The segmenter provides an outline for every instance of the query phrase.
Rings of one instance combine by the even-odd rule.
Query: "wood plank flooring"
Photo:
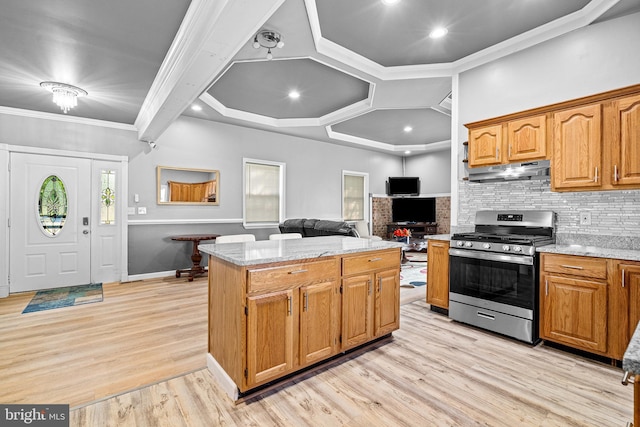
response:
[[[622,370],[541,345],[533,347],[457,323],[429,310],[420,291],[410,298],[406,292],[401,312],[401,325],[392,342],[288,384],[253,401],[235,406],[216,385],[205,367],[206,339],[206,281],[200,278],[192,283],[170,279],[105,286],[105,302],[26,315],[19,314],[31,297],[19,295],[0,300],[0,403],[71,403],[71,426],[211,426],[223,425],[286,426],[424,426],[622,426],[632,419],[632,388],[620,385]]]

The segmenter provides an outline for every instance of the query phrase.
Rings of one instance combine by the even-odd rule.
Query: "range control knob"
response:
[[[457,246],[460,247],[464,246],[464,242],[462,241],[457,241]]]
[[[502,248],[503,251],[508,251],[510,250],[510,246],[508,245],[503,245]]]
[[[522,252],[522,248],[520,246],[516,246],[512,249],[516,252]]]
[[[491,247],[492,246],[488,243],[485,243],[481,246],[485,249],[490,249]]]
[[[467,247],[472,247],[473,245],[473,243],[468,241],[464,243],[464,246]]]

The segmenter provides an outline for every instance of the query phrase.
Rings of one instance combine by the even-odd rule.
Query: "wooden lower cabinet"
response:
[[[621,361],[624,353],[640,319],[640,262],[602,258],[543,253],[541,257],[540,270],[540,338]]]
[[[294,365],[294,328],[298,323],[294,320],[296,314],[294,304],[295,295],[299,290],[288,290],[256,296],[247,297],[247,383],[249,387],[281,376],[291,371]]]
[[[547,275],[542,277],[544,284],[541,299],[541,309],[543,322],[541,326],[541,338],[550,340],[588,351],[603,353],[607,352],[607,284],[596,281]]]
[[[223,382],[227,388],[229,379],[241,394],[332,357],[342,352],[388,334],[399,328],[399,277],[401,253],[399,247],[377,251],[309,260],[273,263],[246,267],[235,265],[212,256],[209,260],[209,353],[213,360],[207,363],[215,376],[220,369],[227,375]],[[232,398],[235,393],[225,388]]]
[[[362,344],[374,338],[390,333],[399,328],[399,269],[391,269],[372,273],[343,278],[342,325],[342,348],[346,350]]]
[[[448,310],[449,304],[449,241],[433,240],[429,240],[427,251],[427,283],[426,300],[427,304]]]

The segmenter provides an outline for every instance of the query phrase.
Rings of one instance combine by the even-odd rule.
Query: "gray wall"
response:
[[[264,239],[278,229],[257,229],[245,230],[242,226],[242,157],[286,163],[286,218],[304,217],[308,218],[341,219],[341,188],[342,170],[369,172],[370,192],[384,192],[386,177],[401,174],[401,157],[295,137],[181,116],[157,141],[158,149],[139,152],[130,158],[129,178],[129,206],[147,207],[147,215],[129,216],[129,271],[131,275],[173,270],[188,263],[191,247],[187,243],[171,241],[170,237],[176,234],[211,233],[223,234],[252,233],[259,239]],[[220,206],[187,206],[157,205],[156,200],[156,169],[158,165],[177,167],[188,167],[220,170]],[[134,194],[139,194],[139,203],[134,203]]]
[[[561,37],[460,74],[459,79],[459,132],[464,142],[468,133],[463,124],[576,98],[640,83],[640,55],[636,54],[640,39],[640,13],[578,29]],[[476,210],[508,207],[527,209],[545,208],[558,212],[558,233],[575,236],[594,234],[618,236],[640,236],[640,229],[637,208],[640,204],[640,191],[593,192],[569,194],[551,192],[548,184],[536,184],[517,182],[494,184],[470,184],[453,178],[458,188],[458,226],[472,225]],[[577,226],[578,211],[592,211],[592,226]],[[462,169],[462,162],[453,163]]]
[[[405,176],[419,176],[422,184],[420,189],[422,194],[449,194],[451,190],[451,149],[443,150],[405,158]]]

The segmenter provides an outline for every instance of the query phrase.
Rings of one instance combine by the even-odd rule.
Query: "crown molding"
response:
[[[6,107],[0,107],[0,114],[12,115],[16,116],[63,122],[94,126],[118,129],[122,130],[133,131],[137,130],[135,126],[127,124],[94,119],[44,112]]]

